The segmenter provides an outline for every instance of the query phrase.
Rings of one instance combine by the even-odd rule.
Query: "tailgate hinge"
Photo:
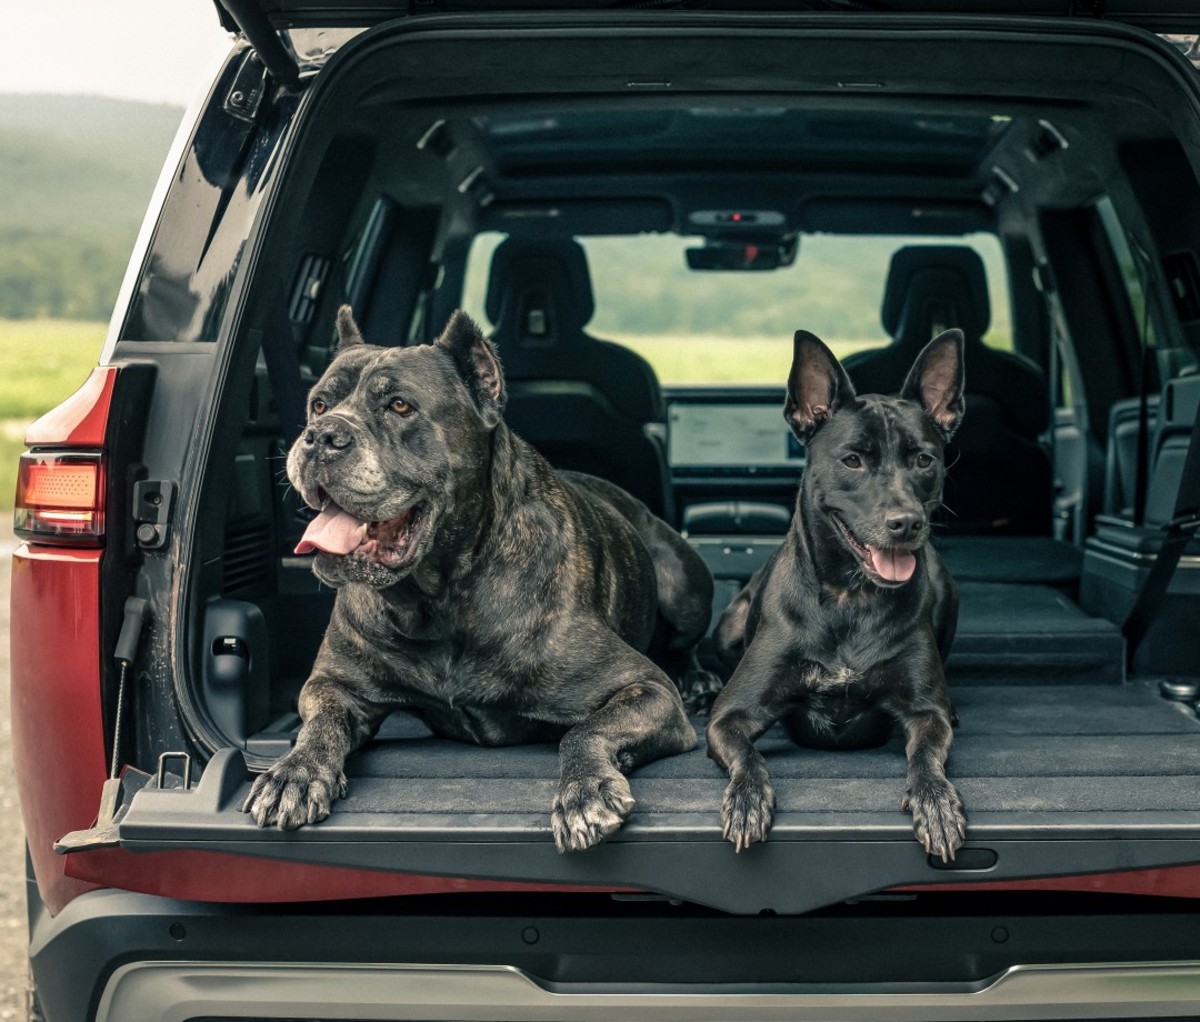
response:
[[[257,53],[261,61],[278,84],[289,90],[296,90],[299,80],[299,69],[296,58],[289,45],[277,32],[260,4],[253,0],[219,0],[220,5]]]
[[[223,103],[224,112],[242,121],[253,123],[256,117],[267,85],[267,72],[256,52],[251,49],[245,53]]]

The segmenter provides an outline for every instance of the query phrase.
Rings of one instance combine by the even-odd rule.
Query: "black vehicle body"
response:
[[[1188,548],[1135,646],[1121,629],[1176,515],[1200,381],[1200,79],[1179,46],[1153,33],[1190,30],[1189,5],[1125,3],[1094,17],[1080,5],[888,3],[889,11],[797,10],[791,3],[638,11],[579,2],[499,13],[482,4],[281,5],[226,1],[223,15],[243,33],[205,101],[188,114],[135,250],[100,363],[113,380],[105,439],[106,533],[92,582],[99,664],[95,714],[73,720],[127,770],[93,830],[76,806],[101,802],[99,764],[65,775],[33,744],[19,769],[30,841],[31,962],[49,1022],[146,1018],[1017,1018],[1186,1017],[1200,997],[1200,724],[1194,711],[1200,667],[1200,550]],[[961,592],[961,615],[946,677],[960,720],[949,770],[971,812],[969,838],[950,864],[924,854],[900,809],[903,743],[849,753],[798,751],[781,736],[762,739],[780,805],[770,842],[737,856],[720,833],[722,777],[701,748],[634,773],[635,814],[616,836],[583,854],[559,855],[547,823],[558,759],[552,745],[483,750],[436,740],[398,716],[350,763],[351,795],[322,823],[291,833],[256,826],[240,809],[255,776],[291,747],[295,696],[311,665],[334,598],[293,549],[306,524],[303,502],[279,483],[282,457],[304,422],[304,394],[332,357],[334,310],[349,301],[367,338],[429,342],[463,301],[471,243],[486,231],[550,248],[572,238],[666,234],[767,249],[786,275],[795,235],[996,236],[1007,264],[1014,354],[1041,373],[1046,401],[1035,438],[982,429],[958,476],[991,501],[997,474],[1037,459],[1041,491],[1032,515],[948,521],[937,545]],[[598,383],[539,369],[528,344],[508,357],[509,423],[560,467],[592,471],[634,490],[687,535],[715,575],[717,613],[781,542],[804,461],[799,448],[767,465],[673,462],[665,431],[737,410],[773,409],[781,438],[789,329],[776,385],[663,386],[658,417],[639,422],[612,405],[629,397],[633,374],[597,400]],[[32,686],[56,661],[25,649],[14,609],[14,678]],[[1004,420],[973,387],[968,351],[966,423]],[[551,328],[581,332],[589,316],[549,304]],[[617,456],[590,447],[601,435],[619,440]],[[51,556],[30,537],[31,572]]]

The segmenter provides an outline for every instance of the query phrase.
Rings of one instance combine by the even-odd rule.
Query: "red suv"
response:
[[[845,1018],[1009,1019],[1191,1016],[1200,997],[1200,720],[1200,549],[1196,545],[1200,323],[1200,78],[1190,5],[1168,1],[971,3],[893,0],[734,3],[220,0],[220,17],[240,35],[205,100],[188,113],[149,209],[97,368],[77,394],[30,428],[18,486],[12,589],[13,746],[29,847],[30,956],[43,1015],[52,1022],[240,1019]],[[349,764],[349,792],[324,822],[292,832],[259,828],[240,809],[253,778],[288,749],[300,722],[294,709],[333,603],[295,548],[311,514],[283,482],[283,457],[304,420],[305,394],[333,356],[335,310],[346,302],[373,344],[424,344],[463,306],[490,330],[509,374],[509,424],[557,464],[617,480],[687,535],[712,569],[719,610],[781,542],[805,459],[780,414],[793,330],[814,329],[840,354],[859,389],[888,389],[934,329],[958,325],[966,335],[967,411],[936,542],[962,590],[961,626],[947,671],[960,724],[949,768],[971,813],[968,842],[950,864],[924,854],[900,810],[903,746],[845,754],[762,740],[780,803],[771,841],[738,856],[720,834],[721,774],[700,749],[636,771],[632,820],[607,842],[582,854],[557,854],[548,821],[558,759],[551,745],[489,750],[438,740],[400,714]],[[578,368],[601,345],[637,352],[595,375]]]

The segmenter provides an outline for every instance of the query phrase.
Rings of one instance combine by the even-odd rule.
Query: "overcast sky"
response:
[[[82,93],[187,105],[195,92],[209,81],[218,56],[229,48],[230,36],[221,29],[213,0],[12,0],[14,8],[5,12],[6,45],[0,63],[0,92]]]

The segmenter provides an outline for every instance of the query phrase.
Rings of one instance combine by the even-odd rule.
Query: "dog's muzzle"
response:
[[[877,583],[887,586],[897,586],[908,582],[915,573],[917,565],[914,543],[921,540],[924,527],[923,519],[918,516],[900,515],[889,516],[886,523],[889,535],[895,545],[884,546],[865,543],[856,535],[839,515],[833,514],[832,519],[850,547],[861,559],[868,576]],[[899,522],[897,529],[892,526],[893,518]],[[900,534],[911,537],[907,544]],[[918,524],[907,521],[911,517],[917,519]]]

